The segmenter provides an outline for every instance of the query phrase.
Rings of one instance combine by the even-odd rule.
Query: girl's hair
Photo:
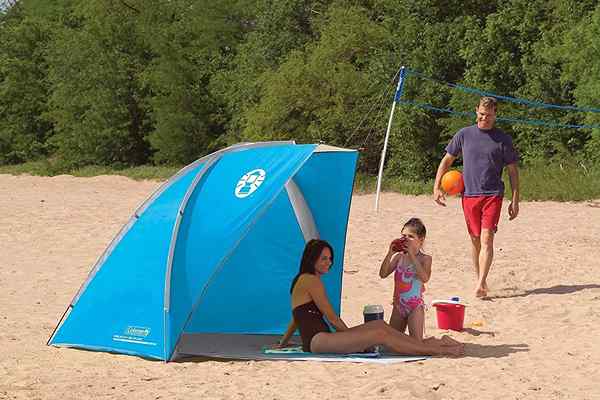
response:
[[[422,221],[418,218],[411,218],[404,224],[403,229],[408,227],[413,229],[419,238],[424,239],[426,236],[426,229]]]
[[[334,255],[332,246],[327,242],[322,240],[316,239],[312,239],[305,246],[300,265],[300,268],[298,273],[293,280],[290,289],[291,294],[297,281],[301,274],[307,273],[315,275],[315,265],[319,258],[324,248],[328,248],[331,253],[331,260],[332,264]]]

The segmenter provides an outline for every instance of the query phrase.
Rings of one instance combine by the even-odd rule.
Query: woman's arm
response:
[[[292,318],[292,319],[288,326],[288,327],[282,338],[279,342],[279,346],[283,347],[287,345],[291,337],[297,329],[297,325],[293,317]]]
[[[307,289],[311,297],[321,312],[334,327],[338,331],[344,331],[348,329],[348,327],[345,323],[335,312],[328,299],[324,285],[318,277],[312,276],[307,283]]]
[[[381,278],[385,278],[391,274],[394,270],[397,264],[398,258],[402,255],[399,253],[395,253],[393,249],[392,250],[393,245],[391,243],[388,252],[382,262],[380,268],[379,275]]]
[[[428,282],[431,276],[432,256],[424,255],[421,260],[417,255],[409,253],[410,258],[415,267],[416,273],[419,280],[424,283]]]

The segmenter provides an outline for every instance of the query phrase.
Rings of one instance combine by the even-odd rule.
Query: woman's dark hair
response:
[[[422,239],[426,237],[426,229],[422,221],[418,218],[411,218],[404,224],[403,229],[407,227],[409,227],[413,229],[417,235],[418,237]]]
[[[331,260],[332,264],[334,255],[332,246],[327,242],[322,240],[316,239],[311,239],[306,245],[304,249],[300,265],[300,268],[298,273],[293,280],[290,289],[291,294],[297,281],[301,274],[307,273],[315,275],[315,265],[319,258],[324,248],[328,248],[331,253]]]

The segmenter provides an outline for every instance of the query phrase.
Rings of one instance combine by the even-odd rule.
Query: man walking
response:
[[[472,246],[472,260],[478,280],[476,296],[481,298],[487,296],[488,289],[487,278],[493,259],[493,242],[501,212],[504,192],[504,184],[502,180],[502,172],[505,165],[508,172],[512,193],[511,201],[508,208],[509,220],[516,218],[519,212],[519,193],[518,156],[513,146],[511,137],[495,127],[497,104],[496,99],[491,97],[481,97],[476,110],[476,124],[462,129],[455,134],[446,148],[446,153],[438,166],[433,191],[433,198],[437,204],[445,206],[445,196],[441,189],[441,178],[460,154],[463,159],[463,173],[465,188],[462,199],[463,211]]]

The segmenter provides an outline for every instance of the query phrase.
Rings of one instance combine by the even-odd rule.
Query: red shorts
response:
[[[488,229],[496,233],[502,207],[503,196],[486,196],[466,197],[462,196],[462,206],[468,231],[471,236],[480,237],[482,229]]]

